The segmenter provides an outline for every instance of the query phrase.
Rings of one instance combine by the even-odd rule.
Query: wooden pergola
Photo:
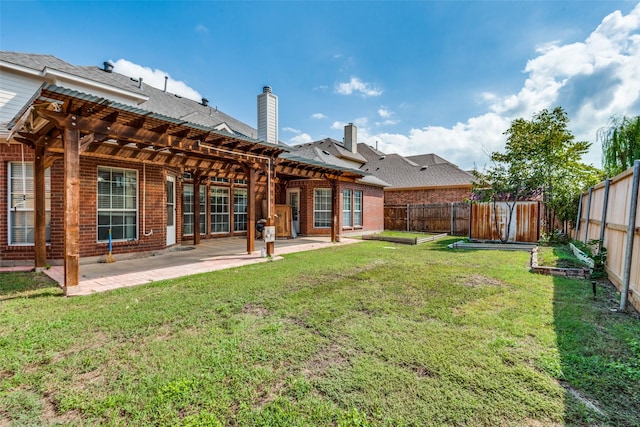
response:
[[[267,225],[274,225],[275,189],[276,179],[328,179],[336,190],[338,181],[354,182],[363,175],[351,170],[338,168],[304,159],[278,157],[289,150],[283,146],[268,143],[183,121],[54,85],[44,84],[10,125],[12,138],[35,150],[34,170],[35,224],[34,240],[35,264],[36,269],[45,268],[46,261],[45,172],[57,159],[64,161],[64,286],[77,286],[79,279],[80,217],[80,156],[87,156],[106,159],[132,161],[175,168],[190,172],[194,179],[194,194],[199,194],[199,186],[210,176],[246,179],[248,188],[247,222],[254,225],[256,219],[256,184],[267,184],[268,206]],[[335,241],[339,239],[338,213],[340,209],[338,191],[333,191],[331,238]],[[250,225],[247,229],[247,252],[254,252],[255,228]],[[194,213],[197,219],[200,213],[199,198],[195,196]],[[273,254],[274,244],[269,242],[266,249],[269,255]],[[194,243],[199,244],[200,234],[195,232]]]

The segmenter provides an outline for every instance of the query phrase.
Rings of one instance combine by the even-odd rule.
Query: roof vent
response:
[[[383,160],[387,157],[384,155],[380,157],[379,160]]]
[[[201,101],[201,105],[205,106],[209,106],[208,105],[209,100],[206,98],[202,98]]]
[[[110,73],[113,71],[114,65],[107,61],[106,61],[104,62],[103,63],[103,67],[104,65],[103,71],[108,72],[106,73]]]
[[[420,170],[423,171],[427,169],[429,167],[426,165],[422,165],[424,166],[421,166]]]
[[[322,150],[322,153],[326,155],[330,155],[330,153],[328,151],[324,150]]]

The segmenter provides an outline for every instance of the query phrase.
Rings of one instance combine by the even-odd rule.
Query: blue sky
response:
[[[584,161],[600,167],[600,147],[595,134],[614,114],[640,115],[640,4],[636,1],[288,1],[194,1],[172,2],[148,1],[0,1],[0,50],[51,54],[75,65],[101,65],[106,59],[116,63],[116,70],[162,87],[165,74],[170,77],[169,91],[196,98],[207,97],[212,106],[256,127],[256,97],[268,84],[279,98],[279,139],[291,145],[331,137],[342,141],[344,123],[358,124],[358,139],[389,153],[412,154],[435,153],[467,169],[488,165],[488,153],[504,148],[504,132],[516,117],[530,118],[539,109],[561,106],[569,113],[570,127],[577,139],[594,143]]]

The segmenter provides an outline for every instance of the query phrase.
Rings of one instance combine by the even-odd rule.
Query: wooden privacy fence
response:
[[[620,309],[625,309],[627,299],[640,311],[640,214],[638,214],[638,191],[640,176],[640,160],[636,160],[634,167],[615,177],[607,180],[591,188],[581,196],[574,238],[585,243],[597,239],[607,251],[607,258],[605,268],[609,278],[621,292]]]
[[[455,203],[419,204],[415,205],[386,205],[384,208],[384,222],[386,230],[394,230],[439,233],[448,233],[452,235],[460,235],[464,236],[468,235],[469,229],[469,203],[463,202],[457,202]]]
[[[541,209],[541,203],[537,201],[519,201],[515,202],[499,202],[475,203],[471,205],[470,224],[470,232],[469,236],[471,239],[496,241],[503,240],[510,242],[536,242],[540,239]],[[511,213],[509,207],[514,207]]]

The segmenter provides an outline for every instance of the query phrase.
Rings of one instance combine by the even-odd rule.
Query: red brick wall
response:
[[[441,188],[427,189],[405,190],[390,190],[388,189],[384,191],[384,205],[390,205],[425,204],[438,203],[442,203],[461,202],[470,197],[471,193],[471,186],[459,188]]]
[[[384,196],[382,188],[374,187],[353,183],[348,183],[340,182],[338,190],[340,193],[340,202],[339,204],[342,208],[342,190],[363,191],[363,227],[355,229],[350,227],[341,229],[343,233],[359,231],[369,232],[374,231],[379,231],[384,229]],[[287,188],[300,188],[300,201],[301,205],[300,218],[300,234],[305,235],[317,235],[326,236],[331,234],[331,228],[314,228],[314,221],[313,213],[314,203],[314,190],[320,188],[331,188],[330,182],[323,180],[296,180],[288,183]],[[342,225],[342,212],[340,207],[339,219]]]

